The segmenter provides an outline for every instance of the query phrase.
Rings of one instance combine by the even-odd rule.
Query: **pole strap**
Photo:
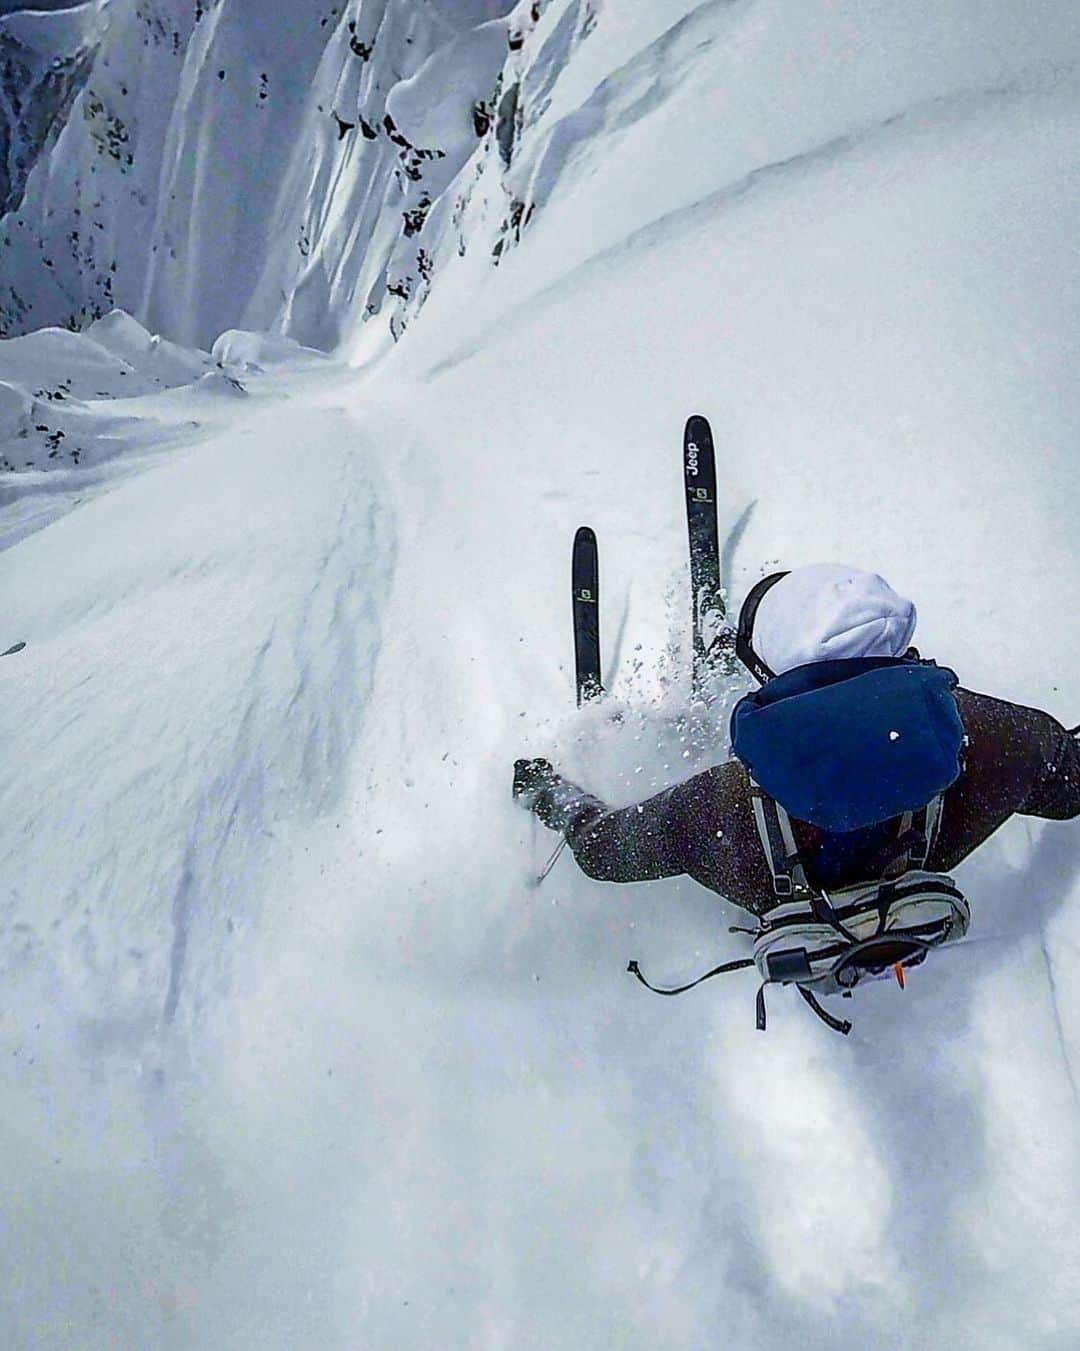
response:
[[[563,837],[558,844],[536,877],[533,886],[538,887],[542,884],[549,874],[568,843],[567,837]]]

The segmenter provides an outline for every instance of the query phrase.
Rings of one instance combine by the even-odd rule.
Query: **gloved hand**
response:
[[[512,792],[514,800],[526,809],[531,810],[540,794],[555,781],[556,774],[550,762],[543,758],[523,759],[515,760]]]

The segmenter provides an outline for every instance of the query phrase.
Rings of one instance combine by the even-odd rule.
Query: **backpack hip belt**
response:
[[[931,949],[964,937],[971,917],[968,902],[951,877],[925,868],[940,822],[942,806],[940,793],[920,809],[899,816],[898,832],[877,878],[828,892],[810,883],[796,843],[788,813],[751,778],[752,805],[777,904],[761,918],[755,930],[734,926],[731,931],[754,934],[754,956],[726,962],[685,985],[666,989],[650,984],[634,960],[626,968],[647,988],[660,995],[679,995],[718,975],[756,966],[761,979],[756,1002],[757,1029],[766,1030],[765,988],[770,984],[792,985],[820,1019],[833,1029],[847,1035],[853,1025],[826,1012],[817,995],[849,995],[860,982],[893,977],[904,987],[904,971],[922,963]]]
[[[895,977],[903,985],[903,971],[922,962],[931,948],[964,936],[970,919],[969,904],[951,877],[924,868],[941,818],[941,795],[919,810],[902,814],[896,844],[881,878],[828,892],[810,885],[796,845],[788,812],[751,780],[754,815],[778,904],[763,917],[756,932],[753,960],[763,980],[758,1002],[758,1024],[764,1026],[764,987],[769,983],[793,984],[818,1015],[838,1030],[848,1032],[851,1024],[831,1018],[817,1003],[815,995],[848,994],[860,981]]]

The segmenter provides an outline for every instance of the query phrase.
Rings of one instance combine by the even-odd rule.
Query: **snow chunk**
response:
[[[118,309],[91,324],[85,334],[106,349],[124,360],[132,367],[164,387],[175,387],[191,383],[201,378],[210,366],[210,355],[198,349],[189,349],[152,334],[127,313]]]
[[[411,145],[422,148],[440,148],[449,154],[466,149],[477,141],[472,112],[473,104],[491,97],[508,52],[507,21],[497,19],[466,32],[435,51],[409,79],[399,82],[388,94],[386,109],[396,127]]]
[[[261,334],[233,328],[221,334],[213,345],[212,356],[221,367],[257,372],[274,366],[289,366],[292,370],[305,365],[326,362],[325,354],[281,335]]]
[[[179,346],[152,335],[125,312],[116,310],[81,333],[50,327],[3,343],[0,350],[5,378],[39,397],[49,389],[58,402],[68,399],[87,400],[138,395],[192,383],[213,364],[207,353]]]
[[[165,434],[146,425],[146,411],[135,412],[127,403],[121,411],[111,406],[111,400],[136,398],[194,384],[216,368],[210,355],[197,349],[187,349],[151,334],[129,315],[117,309],[82,333],[51,327],[0,344],[0,473],[82,468],[107,460],[136,444],[144,448]]]

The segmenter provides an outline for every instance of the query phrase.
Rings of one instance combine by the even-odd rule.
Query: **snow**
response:
[[[470,101],[493,103],[508,45],[507,0],[415,4],[415,0],[350,0],[343,4],[266,6],[261,0],[109,0],[100,13],[100,45],[83,52],[82,80],[66,119],[50,85],[39,99],[52,116],[29,117],[0,97],[0,140],[9,137],[20,170],[3,237],[16,246],[0,253],[0,333],[13,337],[44,326],[81,327],[119,305],[151,331],[206,348],[227,327],[283,333],[307,346],[333,347],[367,314],[386,308],[401,325],[427,292],[419,241],[402,232],[406,215],[423,214],[444,194],[450,211],[459,193],[450,187],[479,144]],[[76,24],[70,15],[13,15],[0,23],[29,28],[69,58],[57,28]],[[391,99],[431,143],[405,143],[385,122]],[[46,127],[57,145],[43,154]]]
[[[506,57],[508,32],[505,21],[493,21],[468,30],[436,50],[411,77],[396,84],[387,97],[386,110],[397,127],[413,145],[422,148],[434,145],[446,150],[468,151],[475,147],[476,135],[472,121],[472,104],[486,98],[495,87]]]
[[[84,0],[84,3],[0,4],[0,31],[4,36],[13,38],[30,51],[50,57],[57,51],[73,51],[83,46],[92,45],[104,33],[108,7],[113,0]]]
[[[556,841],[509,802],[511,760],[541,753],[615,803],[629,803],[722,757],[737,683],[688,717],[687,587],[679,441],[689,411],[710,416],[720,451],[725,578],[733,601],[772,568],[833,559],[875,569],[919,606],[918,644],[976,688],[1078,721],[1075,518],[1080,495],[1075,201],[1080,184],[1079,15],[1072,4],[955,0],[925,10],[874,3],[579,3],[406,6],[344,8],[298,60],[278,132],[289,161],[239,277],[185,260],[147,277],[157,300],[74,333],[45,328],[0,344],[3,614],[0,719],[9,772],[0,780],[1,1146],[0,1341],[18,1347],[808,1347],[1064,1348],[1080,1337],[1078,1105],[1080,864],[1075,824],[1014,820],[957,871],[974,915],[969,939],[896,986],[860,990],[845,1040],[776,991],[765,1037],[754,1030],[752,980],[734,974],[674,1001],[653,998],[625,973],[631,957],[661,984],[745,953],[740,912],[686,879],[616,888],[587,881],[566,856],[539,890],[527,884]],[[494,127],[427,170],[451,173],[406,249],[399,211],[440,178],[398,181],[398,150],[337,139],[314,104],[346,68],[363,100],[437,95],[442,56],[503,22],[522,42],[507,53],[498,89],[521,83],[508,167]],[[232,221],[257,162],[217,177],[215,44],[255,41],[228,4],[201,20],[179,84],[161,87],[175,153],[139,171],[168,178],[196,143],[205,157],[191,219]],[[567,581],[573,530],[587,520],[599,534],[607,702],[573,709]],[[424,294],[364,315],[375,275],[423,243],[434,263]],[[302,280],[285,248],[285,211],[316,222]],[[34,173],[64,179],[80,161],[71,123]],[[51,459],[39,415],[80,443],[80,463]],[[380,57],[343,67],[350,36],[377,33]],[[15,245],[13,269],[44,288],[33,246]],[[476,91],[471,79],[445,93],[447,129]],[[103,216],[121,222],[124,197],[104,195]],[[110,43],[137,41],[114,17]]]

